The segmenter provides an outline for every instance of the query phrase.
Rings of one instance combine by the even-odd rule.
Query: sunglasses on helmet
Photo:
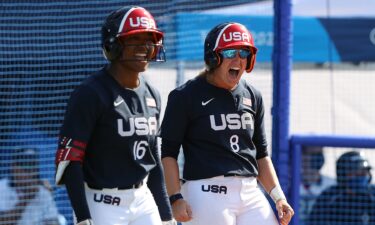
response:
[[[237,53],[238,52],[241,59],[244,59],[248,57],[248,56],[253,53],[248,49],[225,49],[221,51],[220,50],[220,55],[221,54],[223,58],[230,59],[232,59],[236,57]]]

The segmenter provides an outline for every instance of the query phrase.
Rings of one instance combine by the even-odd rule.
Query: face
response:
[[[317,182],[321,179],[320,169],[321,169],[324,163],[324,156],[322,148],[309,146],[305,148],[307,149],[303,151],[302,158],[302,166],[301,170],[302,176],[302,180],[305,185],[313,184]]]
[[[152,33],[141,33],[137,34],[131,35],[122,39],[121,41],[123,48],[122,55],[120,61],[121,65],[126,69],[136,72],[144,72],[147,68],[149,59],[151,59],[155,51],[154,38]]]
[[[240,79],[246,69],[248,55],[250,54],[250,50],[246,48],[237,48],[233,49],[225,49],[220,51],[219,54],[221,54],[222,62],[220,66],[214,71],[213,78],[213,83],[217,86],[226,89],[231,90],[236,86]]]
[[[12,169],[13,182],[16,188],[20,190],[21,191],[26,191],[35,187],[38,183],[38,178],[37,180],[38,173],[37,169],[33,168],[27,168],[20,166],[14,165]]]

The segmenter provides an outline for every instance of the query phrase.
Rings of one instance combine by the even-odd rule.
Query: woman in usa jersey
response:
[[[60,134],[59,146],[56,155],[56,184],[65,184],[68,192],[78,225],[152,225],[173,224],[171,209],[165,187],[165,183],[159,155],[157,149],[156,135],[159,125],[158,121],[161,109],[159,92],[150,85],[140,74],[146,70],[150,61],[164,61],[164,54],[162,42],[163,34],[157,27],[153,17],[145,8],[134,6],[128,6],[112,12],[106,19],[102,27],[102,47],[109,64],[85,80],[71,95]]]
[[[293,209],[289,205],[281,188],[272,163],[268,154],[264,126],[264,109],[262,97],[259,91],[240,77],[245,71],[249,73],[253,69],[257,50],[250,33],[243,25],[236,23],[222,23],[213,28],[208,34],[205,40],[204,55],[206,69],[198,76],[172,91],[169,95],[167,107],[161,127],[162,147],[162,160],[167,187],[174,216],[176,220],[189,225],[246,225],[251,224],[274,225],[279,224],[266,198],[261,190],[257,185],[258,180],[276,204],[279,221],[282,225],[287,225],[294,213]],[[183,182],[181,186],[177,160],[182,144],[185,160],[183,174]]]

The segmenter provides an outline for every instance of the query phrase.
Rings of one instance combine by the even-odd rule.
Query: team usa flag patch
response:
[[[252,105],[252,100],[248,98],[244,97],[243,98],[243,102],[242,103],[247,106],[251,107]]]
[[[156,107],[156,102],[154,98],[147,98],[146,96],[146,102],[147,106],[152,107]]]

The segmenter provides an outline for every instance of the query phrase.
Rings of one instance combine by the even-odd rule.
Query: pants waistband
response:
[[[102,188],[90,185],[87,184],[88,188],[95,190],[105,190],[103,189],[110,190],[122,190],[137,189],[143,186],[144,182],[143,179],[142,181],[136,184],[131,185],[122,187],[108,188]]]

